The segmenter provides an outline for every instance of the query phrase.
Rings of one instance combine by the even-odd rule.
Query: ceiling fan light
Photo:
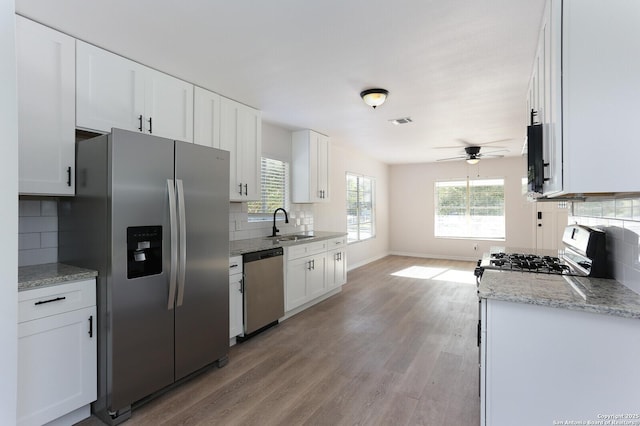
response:
[[[472,158],[468,158],[467,157],[466,162],[471,165],[475,165],[475,164],[479,163],[480,159],[478,158],[474,157]]]
[[[370,89],[362,91],[360,95],[364,102],[375,109],[378,106],[382,105],[385,101],[389,93],[386,89],[375,88],[377,89]]]

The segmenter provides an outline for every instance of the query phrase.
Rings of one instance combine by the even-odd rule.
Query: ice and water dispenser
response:
[[[135,278],[158,274],[162,273],[162,226],[141,226],[137,227],[127,227],[127,279]]]

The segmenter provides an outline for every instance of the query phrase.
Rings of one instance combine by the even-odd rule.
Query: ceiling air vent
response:
[[[409,117],[402,117],[404,118],[400,118],[389,120],[391,123],[395,125],[406,124],[413,122],[413,120]]]

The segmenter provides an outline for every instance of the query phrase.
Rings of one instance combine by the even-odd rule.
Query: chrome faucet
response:
[[[274,237],[277,236],[277,232],[279,232],[279,230],[276,226],[276,215],[279,210],[283,211],[285,216],[285,223],[289,223],[288,215],[285,209],[283,208],[278,208],[274,211],[273,216],[273,220],[272,235],[270,236]]]

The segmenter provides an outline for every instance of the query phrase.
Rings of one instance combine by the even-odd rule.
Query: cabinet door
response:
[[[323,135],[318,134],[317,139],[316,161],[315,162],[317,170],[317,182],[316,195],[318,196],[319,200],[324,202],[329,201],[329,194],[330,196],[329,185],[330,174],[329,169],[329,138]]]
[[[260,200],[261,194],[261,112],[240,104],[238,116],[238,142],[237,146],[238,152],[238,169],[240,173],[240,180],[244,186],[244,199],[248,201],[253,201]]]
[[[97,383],[96,308],[95,306],[18,324],[18,399],[17,416],[19,425],[38,425],[46,423],[88,404],[96,399]]]
[[[543,191],[544,195],[558,193],[563,190],[563,159],[562,136],[562,60],[561,37],[562,1],[548,2],[545,10],[543,28],[545,44],[545,55],[548,66],[548,78],[546,83],[548,94],[548,102],[546,116],[546,125],[543,129],[545,143],[543,147],[544,153],[544,161],[549,164],[545,171],[545,177],[549,179],[543,183]]]
[[[304,130],[292,133],[292,185],[291,191],[292,202],[312,203],[329,201],[329,182],[330,170],[329,159],[329,138],[311,130]]]
[[[239,173],[237,165],[238,161],[237,143],[238,135],[238,118],[239,112],[237,103],[227,98],[221,97],[220,104],[220,148],[230,152],[230,201],[243,201],[243,189],[242,184],[239,180]]]
[[[326,278],[326,253],[321,255],[317,255],[311,258],[311,267],[306,270],[307,273],[306,278],[306,299],[311,300],[325,293],[327,281]]]
[[[145,78],[146,70],[144,66],[81,41],[77,41],[77,60],[76,64],[77,76],[77,84],[76,101],[77,107],[76,126],[80,128],[108,133],[114,127],[135,131],[141,131],[145,128],[144,117]]]
[[[327,290],[331,290],[340,286],[346,283],[346,252],[343,250],[335,250],[328,253],[327,258]]]
[[[220,105],[221,99],[220,95],[198,87],[194,87],[194,143],[216,148],[220,148]]]
[[[158,71],[147,69],[145,100],[145,129],[147,133],[171,139],[189,142],[193,142],[193,85]]]
[[[230,338],[240,335],[243,331],[243,297],[242,288],[243,274],[234,274],[229,276],[229,292]]]
[[[70,37],[16,15],[16,48],[17,56],[19,139],[19,192],[23,194],[74,195],[75,139],[75,40]]]
[[[230,201],[248,201],[259,200],[261,195],[261,175],[260,171],[261,155],[261,112],[226,98],[221,97],[220,106],[220,148],[230,152]]]
[[[306,296],[307,293],[306,288],[307,272],[310,267],[310,257],[306,257],[287,262],[287,271],[285,283],[285,311],[289,311],[303,304],[307,301]]]

